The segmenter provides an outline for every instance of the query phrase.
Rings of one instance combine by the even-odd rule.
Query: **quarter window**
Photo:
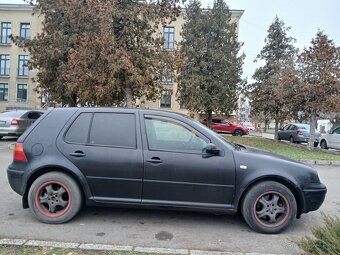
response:
[[[118,147],[136,148],[136,123],[134,114],[107,113],[95,113],[93,118],[92,125],[90,133],[90,139],[89,143],[94,145],[98,145]]]
[[[68,130],[65,136],[65,141],[70,143],[85,144],[87,143],[88,134],[90,122],[91,121],[92,113],[82,113],[76,119]]]
[[[176,122],[160,119],[149,118],[145,118],[146,129],[148,145],[150,150],[168,151],[201,154],[208,143],[200,137],[199,137],[197,133]]]
[[[11,29],[11,23],[9,22],[2,22],[1,25],[1,36],[0,40],[1,44],[10,44],[11,42],[10,38],[8,37],[12,34]]]

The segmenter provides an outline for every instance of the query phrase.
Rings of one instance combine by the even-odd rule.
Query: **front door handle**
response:
[[[74,152],[69,154],[70,156],[77,157],[84,157],[87,155],[82,151],[76,151]]]
[[[153,157],[150,159],[148,159],[145,161],[156,164],[162,163],[162,160],[158,157]]]

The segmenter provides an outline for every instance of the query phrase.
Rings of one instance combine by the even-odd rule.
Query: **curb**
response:
[[[166,248],[150,247],[118,246],[114,245],[102,244],[84,243],[62,242],[55,242],[36,240],[14,239],[0,239],[0,245],[30,246],[47,247],[67,249],[97,250],[110,251],[119,251],[147,253],[167,254],[190,255],[287,255],[285,254],[263,253],[246,253],[242,252],[222,251],[224,252],[218,251],[192,250],[186,249]]]

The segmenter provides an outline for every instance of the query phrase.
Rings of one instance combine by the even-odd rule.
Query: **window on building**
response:
[[[0,101],[8,101],[8,84],[6,83],[0,83]]]
[[[160,107],[163,108],[171,108],[171,91],[163,91],[161,96],[160,103]]]
[[[9,76],[10,68],[10,55],[4,54],[5,55],[0,55],[0,76]]]
[[[18,84],[17,87],[17,100],[22,102],[27,101],[27,84]]]
[[[11,42],[10,38],[8,37],[12,34],[11,27],[11,23],[9,22],[1,22],[1,38],[0,43],[3,44],[10,44]]]
[[[164,49],[173,49],[174,47],[174,27],[164,27]]]
[[[165,66],[162,71],[161,82],[164,83],[173,83],[172,72],[172,71],[171,67],[167,66]]]
[[[28,76],[28,66],[29,56],[27,55],[19,55],[19,59],[18,72],[18,76]]]
[[[31,35],[31,32],[30,23],[21,23],[20,26],[20,36],[21,38],[27,40],[25,39],[30,39]]]

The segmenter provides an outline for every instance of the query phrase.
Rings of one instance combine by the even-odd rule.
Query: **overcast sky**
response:
[[[252,62],[264,45],[264,40],[267,35],[267,30],[269,26],[273,21],[276,16],[284,20],[285,24],[291,27],[289,35],[297,39],[295,46],[301,50],[305,47],[309,46],[311,40],[315,35],[319,29],[324,31],[330,38],[334,40],[337,46],[340,46],[340,0],[250,0],[226,0],[231,9],[240,9],[245,11],[240,21],[240,41],[244,42],[243,50],[246,54],[244,69],[244,75],[249,81],[254,71],[258,64]],[[23,0],[0,0],[0,3],[23,3]],[[212,5],[213,0],[202,0],[203,6]]]

